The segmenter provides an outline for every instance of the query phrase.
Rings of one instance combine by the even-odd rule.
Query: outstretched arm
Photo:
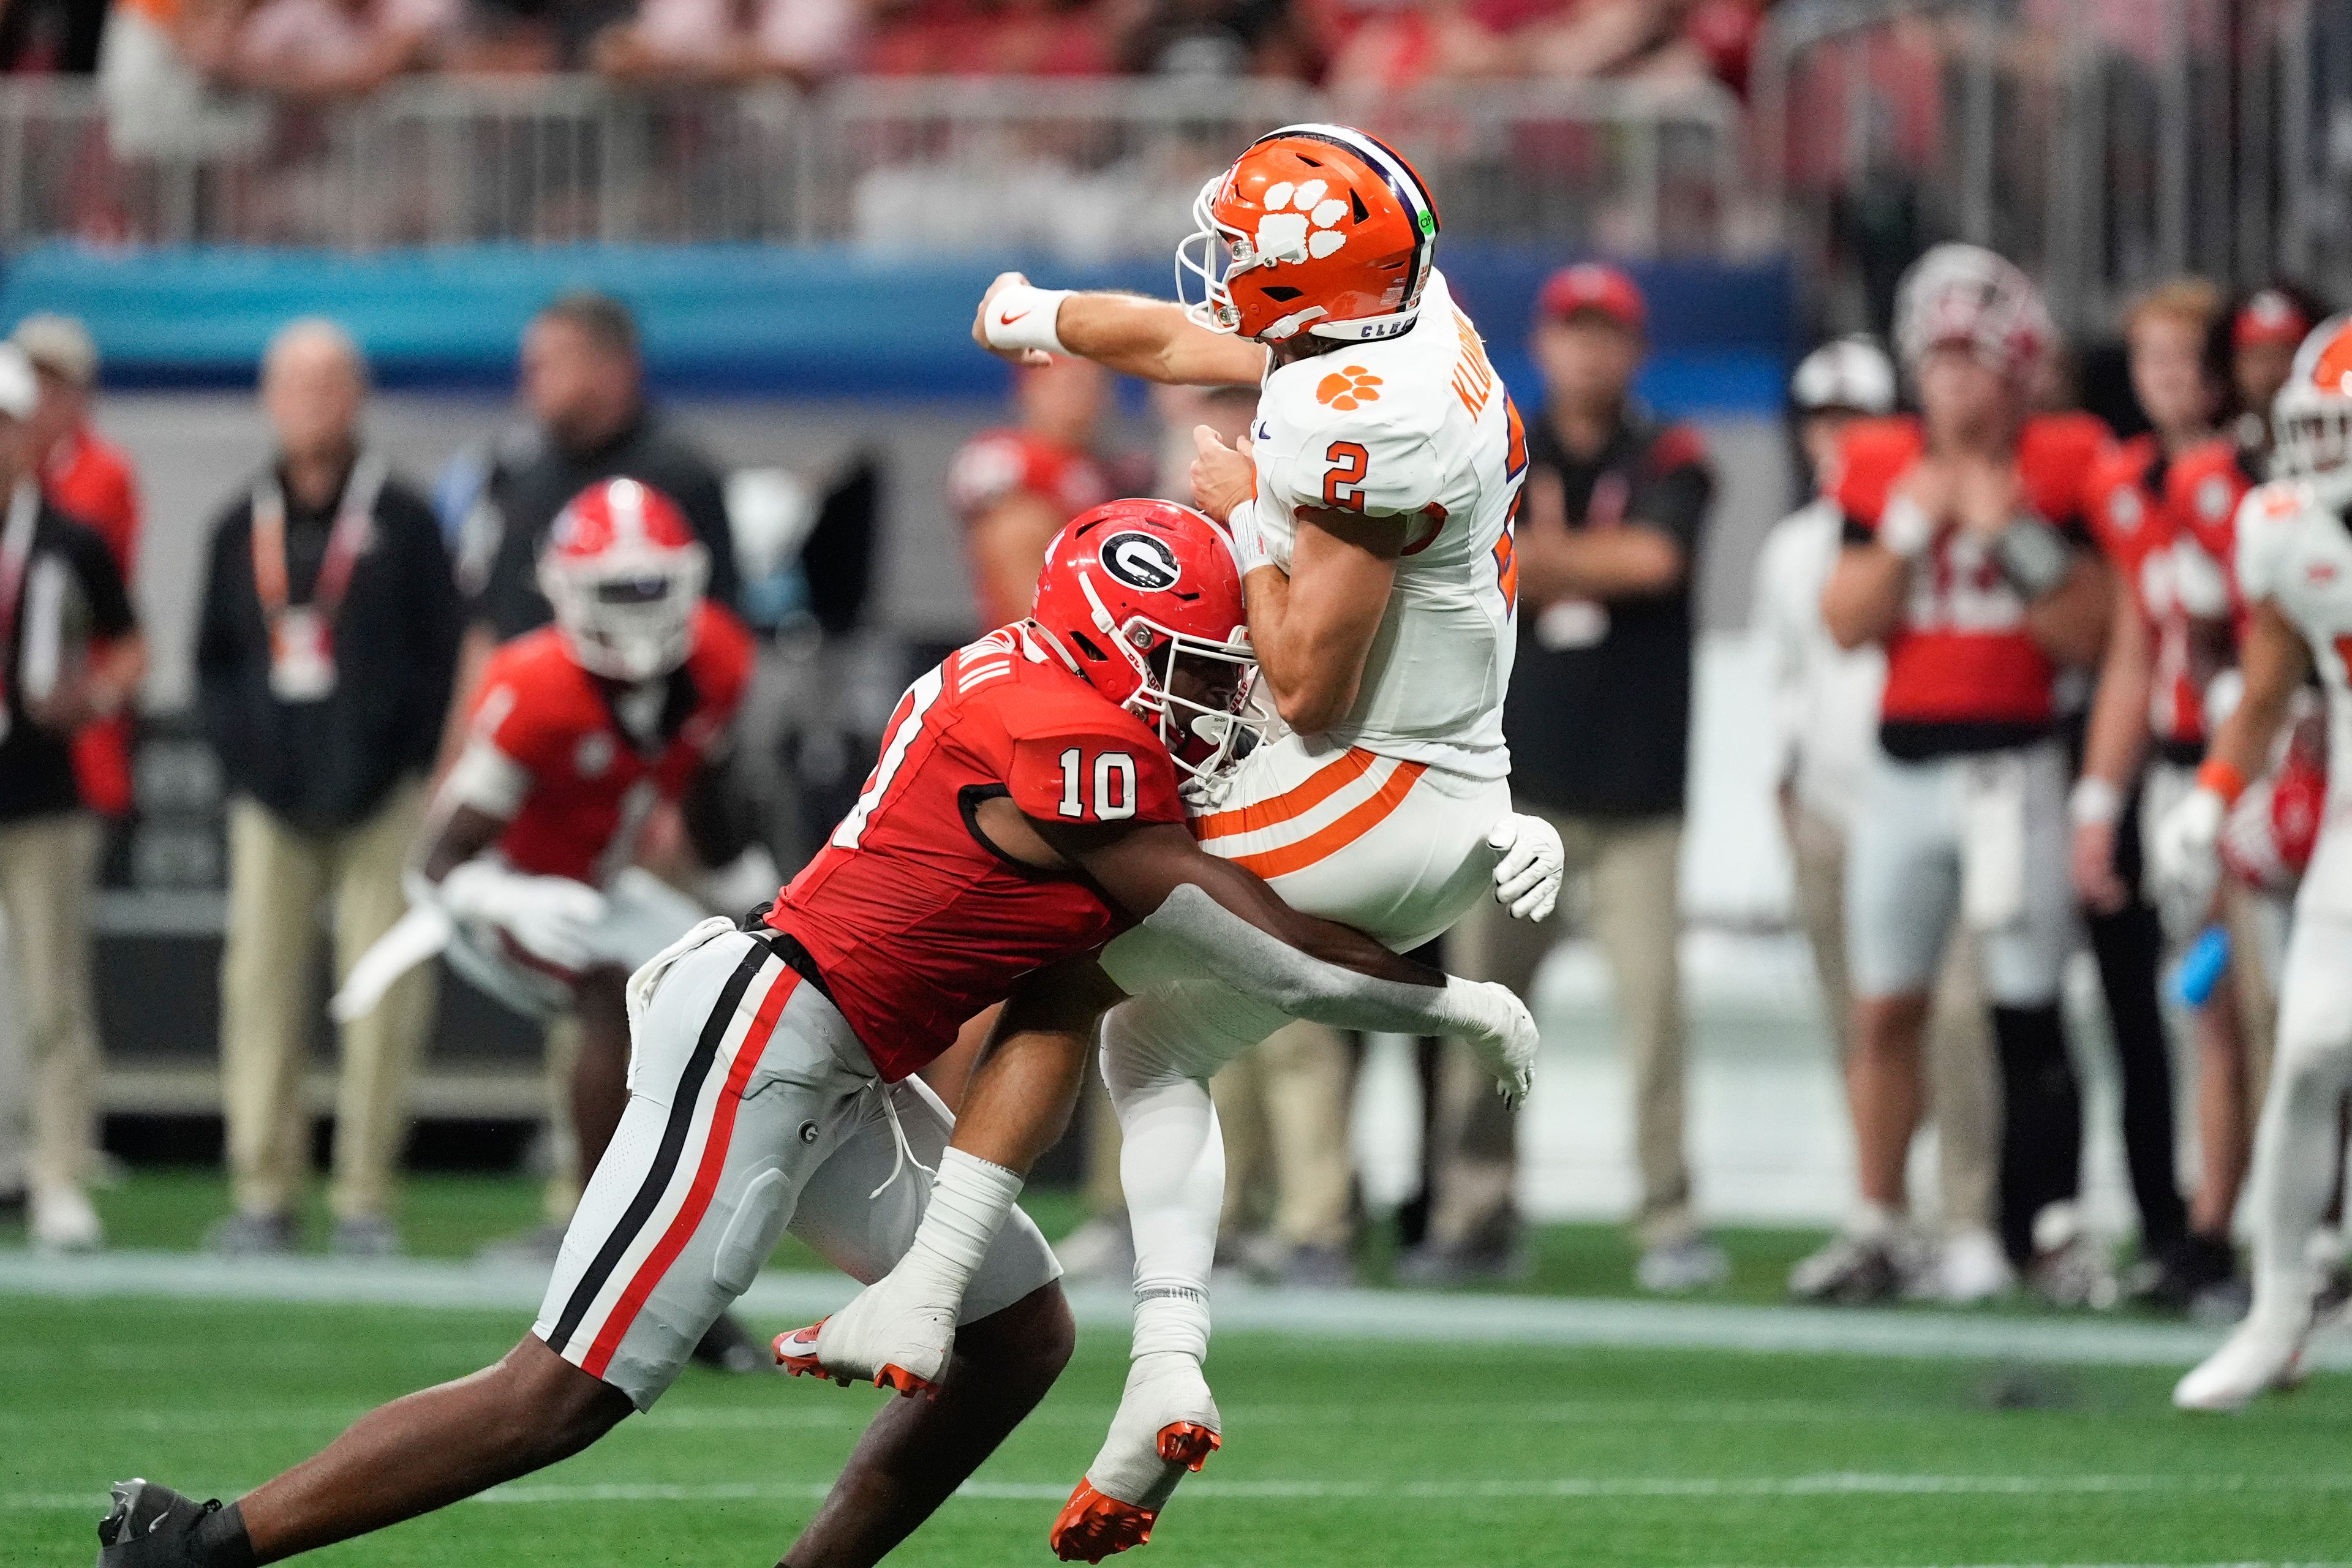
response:
[[[980,346],[1018,363],[1038,363],[1045,354],[1058,353],[1090,359],[1114,371],[1160,383],[1198,385],[1255,384],[1265,375],[1268,351],[1258,343],[1198,324],[1177,304],[1126,293],[1043,289],[1032,287],[1020,272],[1006,272],[992,281],[975,315],[972,336]]]

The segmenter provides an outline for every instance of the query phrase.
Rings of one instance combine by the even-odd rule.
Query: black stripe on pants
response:
[[[600,1291],[659,1203],[672,1179],[695,1118],[699,1095],[729,1025],[732,1022],[752,979],[773,957],[768,946],[755,942],[748,944],[743,958],[722,988],[675,1088],[662,1139],[650,1169],[623,1215],[574,1289],[547,1342],[550,1349],[562,1354]]]

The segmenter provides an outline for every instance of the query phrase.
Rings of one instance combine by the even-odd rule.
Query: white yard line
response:
[[[1460,1344],[1713,1350],[1924,1359],[2189,1366],[2219,1342],[2218,1330],[2095,1317],[2025,1316],[1995,1312],[1867,1311],[1678,1302],[1353,1290],[1300,1291],[1220,1284],[1213,1306],[1220,1331],[1276,1333],[1308,1339],[1410,1344],[1424,1354],[1434,1339]],[[321,1258],[228,1260],[188,1254],[116,1252],[84,1258],[49,1258],[0,1252],[0,1296],[69,1299],[127,1298],[467,1309],[520,1312],[537,1309],[545,1280],[538,1273],[458,1262],[404,1259],[360,1265]],[[740,1305],[762,1320],[811,1319],[839,1308],[855,1286],[835,1274],[773,1272],[761,1276]],[[1127,1294],[1115,1289],[1082,1288],[1071,1291],[1079,1321],[1090,1329],[1122,1329],[1129,1320]],[[2314,1346],[2317,1365],[2352,1367],[2352,1347],[2338,1338]]]

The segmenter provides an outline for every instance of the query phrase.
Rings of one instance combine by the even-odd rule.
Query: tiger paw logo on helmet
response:
[[[1261,200],[1265,212],[1259,217],[1253,238],[1256,256],[1270,263],[1323,258],[1342,247],[1347,235],[1337,226],[1349,213],[1349,203],[1329,194],[1329,182],[1318,179],[1297,184],[1278,183],[1267,188]]]
[[[1378,400],[1383,379],[1356,365],[1348,365],[1324,377],[1318,386],[1316,394],[1318,401],[1340,412],[1353,411],[1363,404]]]

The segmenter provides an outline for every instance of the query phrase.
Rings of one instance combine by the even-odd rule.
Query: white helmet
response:
[[[2274,439],[2273,471],[2274,477],[2304,479],[2322,503],[2339,508],[2352,502],[2352,314],[2339,314],[2322,322],[2304,337],[2287,380],[2273,402],[2272,416]]]
[[[1851,336],[1830,341],[1812,351],[1799,364],[1790,381],[1790,397],[1796,408],[1804,413],[1838,409],[1873,415],[1891,414],[1895,404],[1895,369],[1883,349],[1869,337]]]
[[[2021,269],[1987,248],[1949,242],[1931,248],[1906,273],[1898,288],[1895,316],[1895,342],[1906,368],[1914,372],[1932,349],[1943,344],[1963,341],[1979,356],[2020,380],[2028,379],[2054,343],[2056,333],[2038,289]]]

